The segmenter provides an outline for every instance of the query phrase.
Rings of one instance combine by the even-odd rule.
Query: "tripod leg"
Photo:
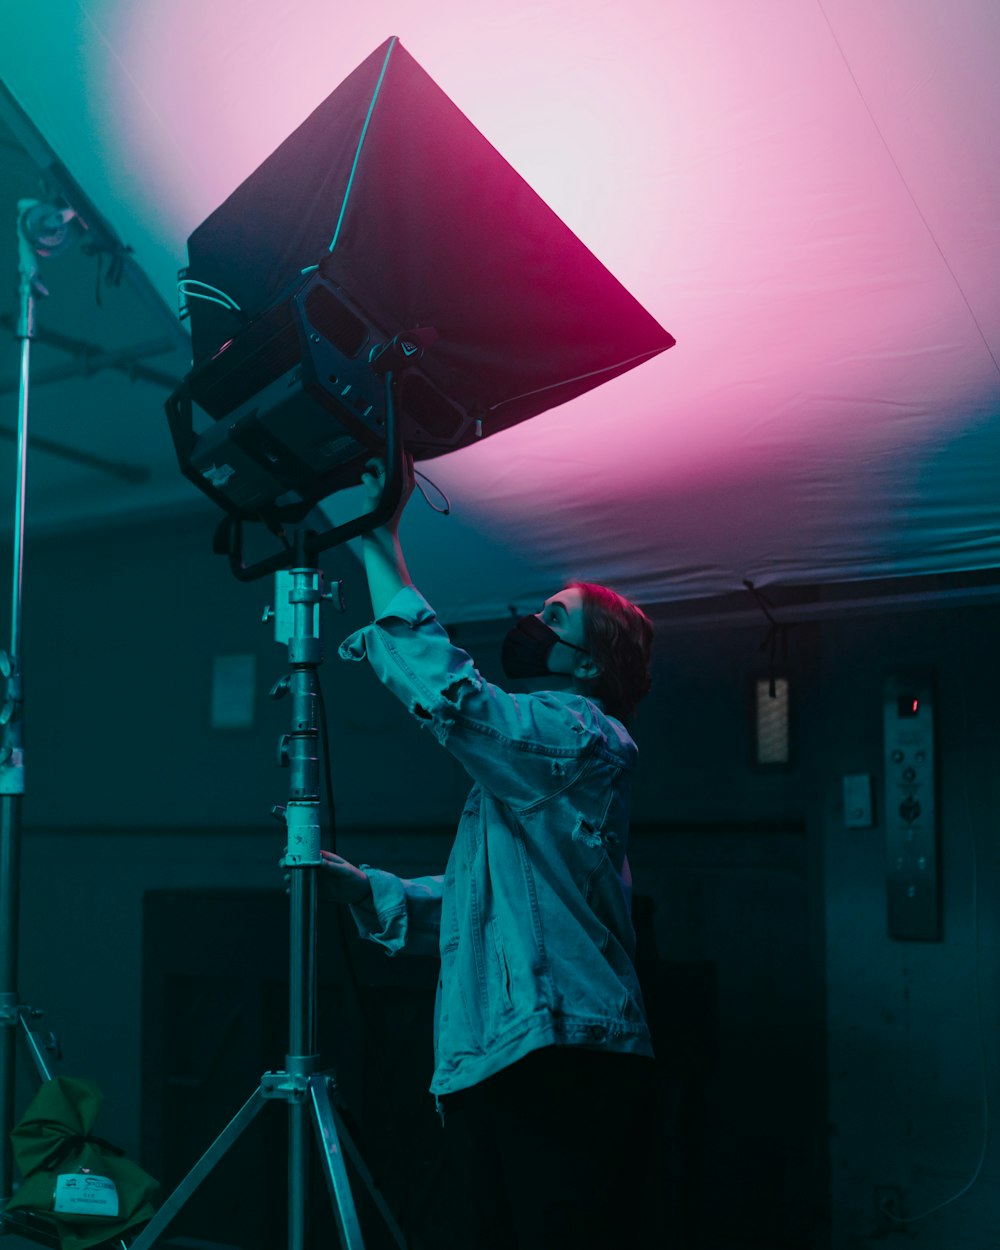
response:
[[[377,1183],[341,1115],[331,1102],[328,1085],[321,1093],[328,1107],[330,1115],[345,1153],[350,1159],[380,1214],[384,1223],[400,1250],[409,1250],[409,1242],[393,1215]]]
[[[335,1115],[330,1101],[326,1078],[315,1075],[309,1082],[309,1095],[323,1172],[329,1190],[343,1250],[363,1250],[363,1242],[341,1148]],[[352,1161],[357,1165],[358,1159],[352,1150]]]
[[[55,1059],[61,1057],[57,1052],[57,1048],[52,1040],[53,1035],[49,1034],[48,1038],[44,1038],[39,1030],[33,1028],[26,1017],[26,1012],[24,1008],[19,1011],[20,1024],[25,1042],[39,1079],[43,1083],[52,1079],[52,1073],[44,1051],[55,1052]]]
[[[187,1200],[256,1116],[267,1101],[259,1087],[233,1118],[163,1204],[155,1216],[135,1241],[131,1243],[130,1250],[148,1250],[158,1239]]]

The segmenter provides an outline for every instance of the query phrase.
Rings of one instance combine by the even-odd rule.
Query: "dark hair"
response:
[[[585,641],[600,671],[594,685],[594,693],[602,702],[607,712],[621,720],[630,716],[639,702],[649,691],[651,684],[650,668],[653,633],[652,623],[639,607],[608,587],[575,580],[569,584],[582,592]]]

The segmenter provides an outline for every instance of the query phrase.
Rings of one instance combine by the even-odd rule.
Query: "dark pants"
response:
[[[638,1243],[642,1182],[648,1161],[654,1100],[653,1061],[643,1057],[598,1052],[569,1047],[550,1047],[534,1052],[489,1079],[445,1101],[448,1130],[465,1136],[462,1145],[468,1149],[478,1227],[470,1231],[469,1250],[627,1250]]]

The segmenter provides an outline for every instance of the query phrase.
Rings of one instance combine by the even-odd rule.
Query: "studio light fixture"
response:
[[[273,529],[300,522],[318,501],[357,481],[370,455],[388,453],[392,486],[390,427],[397,421],[396,441],[420,461],[482,440],[598,386],[672,346],[674,340],[509,165],[393,37],[373,52],[191,235],[179,286],[183,316],[190,318],[194,366],[166,407],[181,471],[233,519],[263,521]],[[328,547],[358,533],[362,521],[332,530],[323,541]]]

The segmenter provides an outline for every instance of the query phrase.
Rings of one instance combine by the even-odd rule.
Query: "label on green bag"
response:
[[[53,1211],[62,1213],[85,1214],[108,1217],[117,1217],[119,1213],[119,1200],[116,1186],[111,1179],[86,1172],[59,1175],[56,1179]]]

